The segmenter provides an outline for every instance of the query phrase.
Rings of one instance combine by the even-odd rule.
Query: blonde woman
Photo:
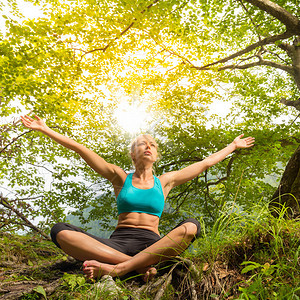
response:
[[[210,167],[221,161],[228,155],[238,148],[247,148],[253,146],[254,138],[250,137],[242,138],[243,134],[235,138],[233,142],[221,150],[202,160],[180,170],[166,173],[158,177],[153,175],[153,165],[158,157],[158,147],[154,139],[149,135],[141,135],[136,138],[131,147],[131,156],[135,166],[135,172],[128,174],[121,168],[113,164],[107,162],[96,153],[71,139],[54,131],[47,126],[42,119],[37,116],[32,117],[26,116],[20,118],[26,127],[43,133],[58,143],[78,153],[92,169],[112,183],[117,201],[118,215],[118,225],[109,239],[100,238],[92,235],[71,224],[63,223],[55,224],[51,231],[51,236],[54,243],[66,253],[79,260],[83,261],[83,269],[87,277],[95,278],[108,274],[112,276],[121,276],[134,270],[142,274],[145,281],[151,279],[156,273],[156,269],[152,265],[180,254],[200,235],[200,223],[194,219],[186,219],[179,224],[165,236],[161,238],[158,229],[159,222],[164,206],[164,202],[172,188],[191,180]]]

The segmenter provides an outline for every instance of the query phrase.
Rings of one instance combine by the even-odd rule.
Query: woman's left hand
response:
[[[253,146],[255,141],[255,138],[251,137],[243,138],[243,139],[241,138],[245,135],[243,134],[241,134],[241,135],[235,138],[233,142],[233,143],[236,147],[237,148],[248,148]]]

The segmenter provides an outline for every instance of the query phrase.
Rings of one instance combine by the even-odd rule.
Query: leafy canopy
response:
[[[148,132],[158,139],[163,157],[156,168],[156,174],[179,169],[202,159],[231,142],[234,137],[242,133],[255,136],[257,145],[251,149],[236,152],[192,181],[173,190],[168,199],[162,223],[165,229],[184,216],[202,217],[209,223],[214,221],[222,207],[228,205],[248,206],[260,200],[268,201],[275,188],[276,181],[299,139],[297,114],[294,108],[289,109],[280,103],[281,97],[296,99],[300,94],[292,76],[281,69],[270,66],[255,65],[251,68],[238,68],[243,63],[255,63],[259,47],[218,65],[214,63],[268,36],[280,35],[286,28],[282,22],[247,1],[188,1],[170,0],[134,1],[73,1],[41,0],[33,2],[41,7],[44,17],[17,21],[18,11],[14,9],[15,16],[3,16],[6,26],[0,41],[1,161],[1,181],[10,190],[3,194],[17,210],[30,219],[41,217],[40,226],[46,227],[63,218],[66,212],[71,209],[84,221],[99,219],[103,225],[111,223],[111,219],[116,217],[116,207],[111,187],[106,181],[85,165],[77,155],[37,133],[24,128],[14,118],[25,111],[32,111],[45,119],[50,127],[88,146],[108,161],[130,171],[132,167],[128,154],[128,145],[133,136],[120,127],[114,112],[124,101],[133,106],[146,105],[153,118],[144,124],[143,132]],[[274,42],[266,46],[265,59],[272,59],[277,63],[292,64],[291,58]],[[1,210],[1,216],[6,228],[15,229],[21,227],[18,217],[5,209]],[[296,15],[300,8],[294,1],[277,1],[288,11]],[[81,212],[88,207],[92,209],[87,217]],[[231,108],[227,111],[221,107],[225,104]]]

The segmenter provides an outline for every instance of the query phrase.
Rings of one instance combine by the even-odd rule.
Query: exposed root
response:
[[[194,280],[199,281],[201,277],[201,273],[198,267],[196,267],[194,263],[190,260],[189,259],[178,256],[175,258],[184,263],[188,268],[189,273],[190,273]]]
[[[219,263],[220,262],[215,262],[213,266],[205,272],[204,271],[202,279],[198,285],[198,296],[202,299],[211,299],[210,295],[213,294],[219,295],[221,298],[228,293],[235,294],[234,286],[237,286],[237,283],[245,279],[238,272],[233,270],[229,270],[227,265]]]
[[[172,273],[175,268],[177,265],[176,263],[171,269],[169,272],[165,281],[161,286],[161,287],[157,293],[154,299],[155,300],[160,300],[164,294],[166,290],[167,286],[168,287],[172,280]]]
[[[9,286],[7,283],[1,285],[0,289],[2,293],[6,293],[0,297],[1,300],[14,300],[19,298],[25,294],[32,293],[37,286],[43,286],[44,289],[47,294],[49,294],[53,293],[60,284],[60,280],[56,280],[56,281],[50,283],[43,281],[27,281],[9,282]]]
[[[61,275],[65,272],[74,270],[78,271],[79,265],[77,261],[71,258],[67,260],[60,259],[55,262],[47,262],[41,265],[29,266],[25,264],[16,264],[16,267],[6,270],[0,274],[1,276],[3,275],[5,279],[12,275],[19,276],[26,276],[30,277],[32,273],[37,271],[42,274],[48,274],[52,271],[55,271],[55,275],[51,277],[51,281],[39,280],[7,281],[0,284],[0,292],[1,294],[0,299],[10,300],[11,299],[15,300],[22,296],[22,295],[32,293],[37,286],[42,286],[46,293],[49,294],[53,293],[61,283]]]

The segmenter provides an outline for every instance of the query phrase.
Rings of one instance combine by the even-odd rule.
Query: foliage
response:
[[[72,292],[77,288],[78,288],[82,287],[85,283],[86,281],[84,277],[75,275],[73,274],[69,274],[65,273],[63,277],[63,284],[67,286]]]
[[[260,204],[248,210],[238,210],[233,207],[226,208],[222,211],[222,215],[217,221],[212,229],[204,232],[203,239],[198,240],[193,253],[188,254],[197,257],[202,262],[202,256],[212,269],[216,262],[221,262],[229,270],[237,268],[242,276],[236,286],[232,286],[230,292],[225,281],[221,292],[230,295],[235,294],[239,296],[233,299],[295,299],[299,296],[300,288],[299,284],[300,280],[299,266],[300,232],[299,220],[288,220],[284,218],[286,208],[282,206],[279,212],[279,218],[274,218],[270,213],[267,205]],[[226,270],[225,275],[228,276],[231,272]]]
[[[43,295],[44,298],[47,299],[46,293],[43,287],[42,286],[38,286],[34,289],[33,290],[39,294]]]
[[[170,194],[162,221],[162,232],[166,232],[180,219],[186,216],[202,217],[210,226],[219,218],[222,207],[231,201],[241,209],[247,208],[260,200],[268,201],[276,188],[263,180],[271,174],[278,178],[282,169],[300,141],[296,108],[288,109],[279,102],[282,97],[294,100],[300,96],[296,80],[287,70],[295,64],[282,45],[293,41],[298,34],[290,25],[246,1],[154,1],[80,1],[34,0],[43,10],[43,17],[18,21],[19,13],[12,1],[13,15],[5,16],[5,32],[1,32],[0,53],[0,85],[1,119],[0,182],[10,191],[3,192],[7,202],[28,220],[39,223],[39,227],[46,231],[54,222],[63,220],[67,211],[72,210],[82,223],[99,219],[102,226],[109,227],[116,210],[111,187],[74,154],[41,135],[23,128],[17,121],[20,114],[31,110],[45,119],[52,128],[75,139],[98,153],[109,162],[119,165],[127,171],[133,169],[127,153],[132,136],[120,127],[113,112],[124,101],[133,105],[146,104],[154,119],[142,130],[155,135],[161,147],[162,159],[156,169],[157,175],[184,167],[222,148],[242,132],[256,137],[256,148],[236,152],[191,182],[176,188]],[[9,208],[2,206],[0,213],[2,230],[28,229],[28,224]],[[281,35],[287,29],[289,36],[254,48],[232,59],[219,60],[268,38]],[[294,16],[299,16],[299,7],[295,1],[280,1],[280,5]],[[215,107],[230,103],[230,110],[222,114]],[[91,207],[91,213],[85,218],[81,212]]]

